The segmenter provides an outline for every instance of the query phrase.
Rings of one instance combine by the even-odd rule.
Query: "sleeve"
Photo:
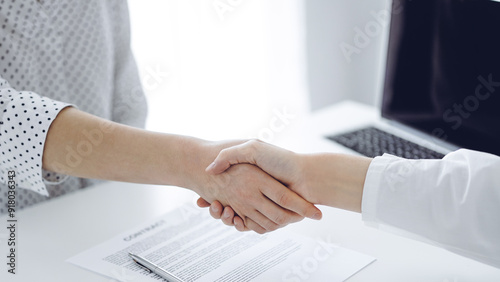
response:
[[[362,218],[369,225],[421,240],[444,248],[456,253],[500,268],[500,157],[480,152],[462,149],[448,154],[441,160],[408,160],[389,155],[375,158],[370,165],[365,182],[362,203]]]
[[[136,62],[131,50],[130,25],[128,5],[126,1],[119,1],[112,4],[113,34],[115,42],[114,48],[115,60],[115,70],[113,96],[112,103],[112,115],[111,119],[116,122],[139,128],[145,128],[147,113],[147,103],[141,83]],[[148,76],[153,80],[152,85],[158,86],[165,81],[166,77],[164,73],[155,68],[148,72]]]
[[[0,77],[0,150],[1,154],[0,163],[0,183],[6,183],[7,177],[9,171],[14,171],[17,178],[17,183],[19,187],[31,190],[46,196],[49,196],[44,183],[52,184],[53,181],[62,182],[65,176],[42,170],[42,159],[44,146],[49,127],[60,111],[64,108],[71,105],[61,102],[52,100],[29,91],[18,91],[12,88],[7,81]]]

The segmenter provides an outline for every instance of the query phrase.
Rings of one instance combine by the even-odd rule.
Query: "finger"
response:
[[[197,201],[197,205],[201,208],[205,208],[210,206],[211,204],[204,199],[200,197]]]
[[[241,232],[247,231],[251,230],[247,227],[246,227],[243,221],[240,216],[235,216],[233,222],[234,225],[237,230]]]
[[[255,154],[257,150],[255,150],[258,145],[259,141],[250,141],[245,143],[228,148],[222,150],[218,155],[214,161],[206,168],[206,172],[213,174],[219,174],[223,172],[228,169],[231,165],[245,163],[256,164],[255,158]]]
[[[248,228],[251,230],[252,230],[259,234],[265,234],[267,232],[266,229],[261,226],[251,219],[249,218],[246,219],[246,220]]]
[[[273,201],[268,198],[263,194],[263,199],[258,202],[257,210],[264,216],[273,222],[280,227],[284,227],[290,223],[301,221],[304,217],[294,212],[280,206],[279,206]],[[262,225],[259,221],[260,226],[267,227]]]
[[[291,190],[282,185],[270,187],[271,186],[264,186],[262,189],[263,194],[268,198],[278,205],[284,208],[294,212],[302,216],[313,219],[318,220],[322,218],[322,213],[319,209],[309,202],[305,200],[301,197]],[[266,215],[270,215],[267,212]]]
[[[225,207],[221,218],[223,223],[229,226],[233,226],[233,220],[235,216],[235,214],[232,208],[228,206],[226,207]]]
[[[210,209],[209,210],[212,217],[216,219],[221,219],[222,214],[223,210],[223,206],[217,201],[215,201],[210,205]]]
[[[267,232],[273,231],[279,229],[280,227],[279,225],[274,222],[257,210],[254,210],[254,211],[248,214],[246,218],[246,222],[244,221],[245,225],[249,228],[259,233],[259,231],[255,229],[250,225],[249,224],[249,220],[251,220],[255,223],[261,227]],[[276,205],[267,199],[264,199],[270,202],[269,204],[271,204]]]

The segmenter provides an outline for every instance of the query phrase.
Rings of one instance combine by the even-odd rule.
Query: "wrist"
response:
[[[310,194],[311,200],[315,203],[353,211],[360,212],[364,183],[367,171],[372,159],[364,157],[328,153],[330,154],[321,154],[307,155],[305,158],[306,173],[305,180]]]
[[[307,200],[314,204],[329,205],[329,199],[333,197],[333,190],[330,188],[334,182],[330,169],[331,165],[328,160],[333,161],[325,154],[308,154],[302,156],[301,166],[303,173],[303,184],[302,184],[307,192]]]
[[[181,157],[184,161],[183,167],[181,168],[178,187],[179,186],[187,188],[195,192],[201,196],[205,195],[208,189],[213,186],[213,176],[208,174],[205,170],[215,159],[220,152],[225,148],[237,145],[243,143],[244,141],[237,140],[231,141],[223,141],[219,142],[202,140],[193,138],[189,143],[182,147]]]

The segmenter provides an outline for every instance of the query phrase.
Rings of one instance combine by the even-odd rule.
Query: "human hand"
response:
[[[213,143],[197,154],[194,151],[191,155],[197,158],[191,162],[204,164],[202,171],[204,176],[200,179],[197,167],[192,173],[192,177],[186,177],[194,181],[185,187],[190,187],[208,202],[216,202],[220,205],[229,206],[239,215],[242,223],[247,227],[259,233],[263,233],[275,230],[290,223],[299,221],[306,217],[317,219],[321,219],[321,211],[260,169],[252,165],[245,164],[227,169],[225,174],[205,174],[205,168],[223,148],[231,147],[224,143],[215,143],[216,153],[212,155],[210,160],[206,160],[205,152],[213,152]]]
[[[303,219],[303,215],[310,218],[321,219],[321,212],[315,207],[290,190],[255,166],[249,165],[241,165],[229,168],[226,173],[218,175],[212,175],[215,185],[208,185],[216,188],[200,194],[204,199],[231,207],[234,212],[240,216],[241,222],[245,226],[261,234],[269,231],[273,231],[290,223],[299,221]]]
[[[331,153],[311,154],[297,154],[260,141],[249,141],[244,143],[222,150],[214,161],[206,170],[211,174],[223,172],[235,164],[247,163],[256,165],[311,203],[325,205],[361,213],[361,206],[364,183],[368,168],[373,159],[364,157]],[[215,218],[220,219],[227,225],[235,225],[238,230],[242,231],[246,230],[244,222],[231,207],[224,207],[215,201],[211,205],[210,214]],[[201,197],[197,202],[200,207],[210,207],[210,204]]]
[[[303,164],[301,156],[290,151],[256,140],[254,140],[222,150],[212,164],[205,170],[210,174],[215,175],[220,174],[228,169],[233,165],[246,163],[256,165],[308,201],[318,201],[310,193],[305,184],[307,180],[301,168]],[[230,205],[225,207],[215,200],[211,204],[201,197],[197,203],[200,207],[210,207],[211,216],[217,219],[221,219],[226,225],[235,225],[236,229],[240,231],[244,231],[248,230],[239,214],[233,210]]]

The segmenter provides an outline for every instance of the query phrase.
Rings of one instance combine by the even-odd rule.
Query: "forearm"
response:
[[[309,194],[308,199],[314,203],[325,205],[357,212],[361,212],[361,206],[364,183],[368,168],[372,159],[370,158],[339,154],[323,153],[324,154],[303,155],[302,165],[304,172],[304,184],[307,188]]]
[[[193,188],[203,180],[199,178],[204,176],[204,169],[218,153],[217,149],[222,146],[214,143],[190,137],[152,132],[123,125],[102,119],[72,108],[67,108],[60,113],[54,121],[49,129],[43,155],[43,167],[48,170],[80,177],[139,183],[171,185]]]

